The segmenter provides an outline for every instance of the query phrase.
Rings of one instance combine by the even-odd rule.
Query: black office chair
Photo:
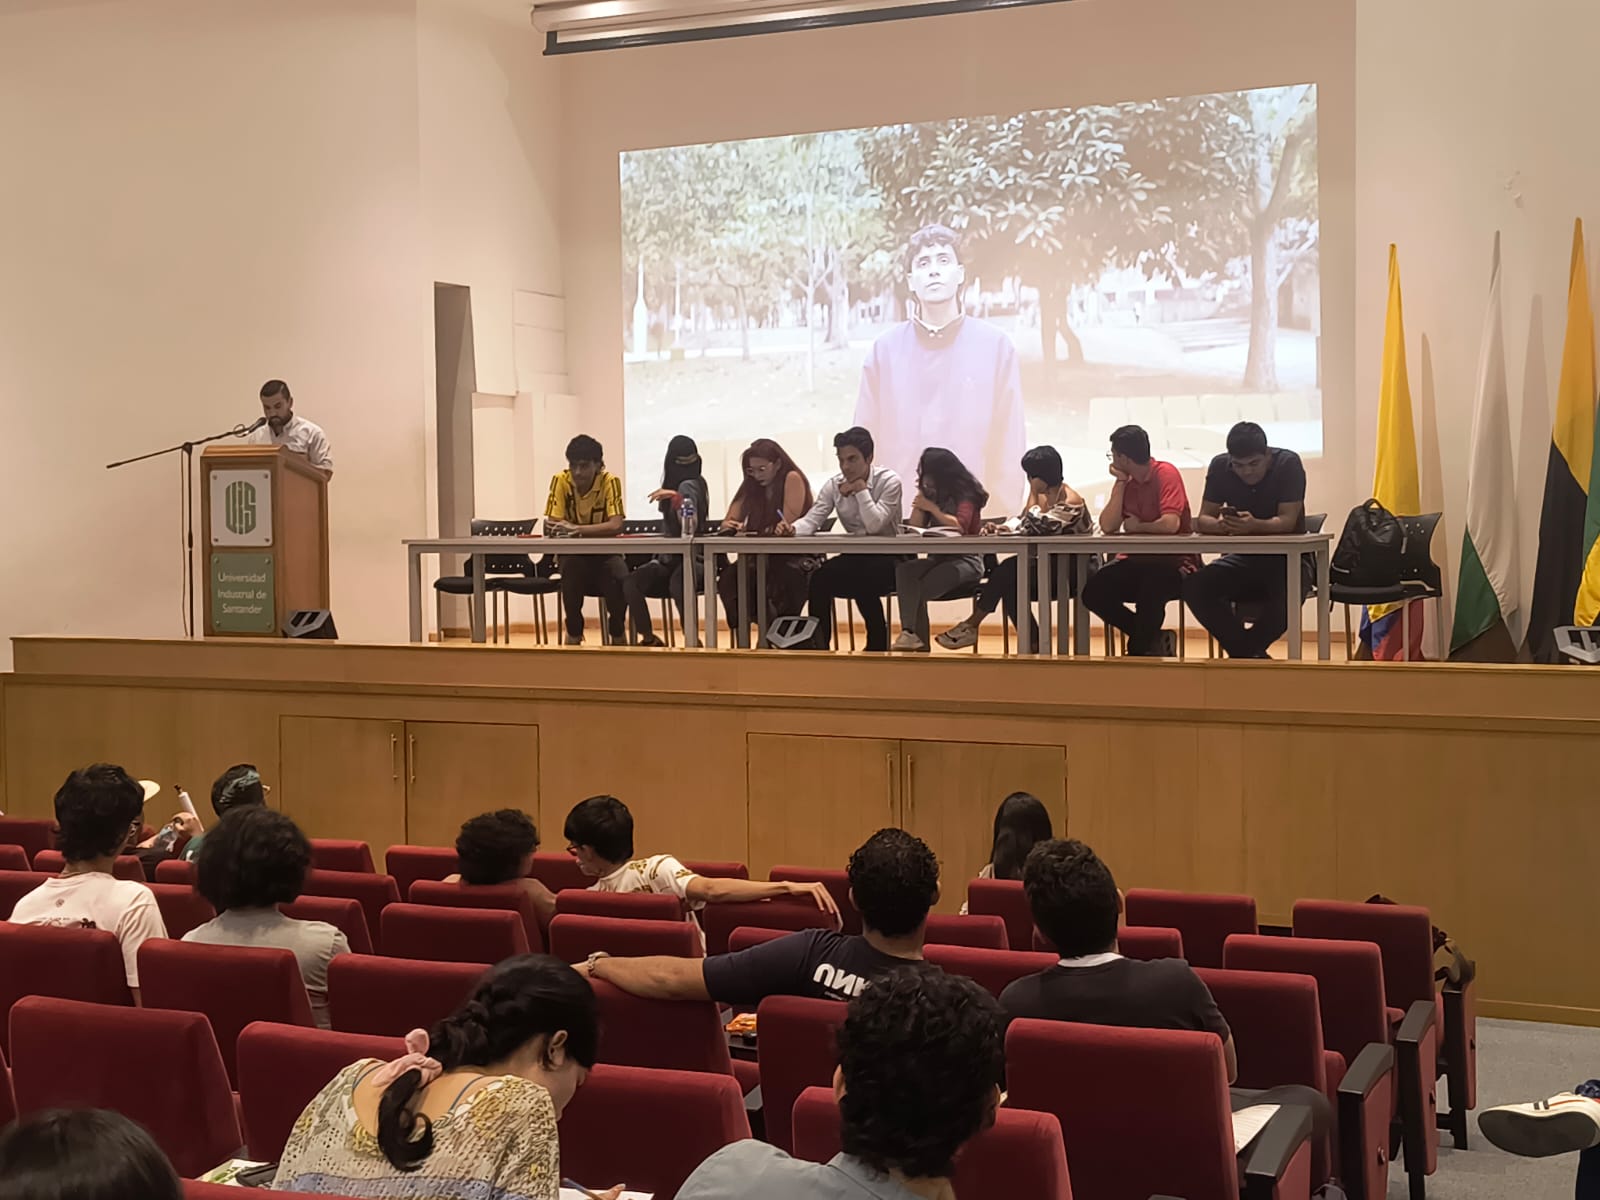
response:
[[[499,608],[494,597],[501,591],[499,577],[516,577],[533,573],[533,564],[526,554],[502,554],[484,556],[484,585],[491,604],[492,639],[498,643],[500,626]],[[469,596],[473,590],[474,559],[468,557],[467,562],[468,574],[441,576],[433,582],[436,595],[436,626],[443,642],[442,599],[445,594]],[[532,534],[538,519],[518,520],[498,520],[473,518],[469,528],[472,537],[511,537]],[[506,637],[509,642],[509,613],[506,624]]]
[[[623,536],[663,536],[665,532],[665,519],[659,518],[652,520],[624,520]],[[676,643],[674,606],[669,596],[655,597],[660,601],[663,630],[663,639],[668,647],[673,647]],[[624,557],[630,572],[647,563],[654,556],[648,554],[630,555]],[[637,636],[630,611],[627,617],[627,641],[631,645]],[[600,600],[602,629],[608,628],[606,604],[602,596]]]
[[[549,642],[548,617],[544,597],[559,592],[560,585],[555,557],[551,555],[542,555],[532,561],[531,573],[504,576],[485,581],[503,600],[508,642],[511,622],[509,602],[512,596],[520,595],[532,597],[535,617],[535,640],[540,646]]]
[[[1265,610],[1259,602],[1246,601],[1234,604],[1234,612],[1242,623],[1251,624],[1263,618]],[[1316,593],[1315,560],[1302,558],[1302,602]],[[1306,514],[1306,533],[1313,534],[1322,532],[1327,518],[1327,513]],[[1217,654],[1216,640],[1207,632],[1208,658],[1215,658]],[[1310,567],[1309,575],[1303,567]]]
[[[1334,584],[1330,587],[1331,601],[1342,606],[1347,658],[1353,657],[1349,607],[1394,604],[1402,604],[1403,640],[1406,661],[1413,660],[1409,622],[1409,603],[1416,600],[1435,599],[1437,620],[1442,596],[1442,573],[1432,554],[1432,540],[1443,513],[1396,517],[1404,534],[1400,579],[1395,585],[1379,587],[1356,587]]]

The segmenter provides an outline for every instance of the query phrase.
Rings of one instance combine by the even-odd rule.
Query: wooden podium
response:
[[[205,636],[280,638],[288,615],[300,609],[329,609],[327,485],[321,474],[295,455],[271,445],[228,445],[207,447],[201,461],[203,563],[205,571],[203,630]]]

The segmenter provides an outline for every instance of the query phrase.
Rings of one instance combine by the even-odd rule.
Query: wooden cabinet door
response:
[[[765,878],[776,863],[843,869],[852,851],[877,829],[898,824],[899,740],[751,733],[747,738],[749,850],[748,864],[753,878]]]
[[[904,826],[925,840],[940,857],[942,894],[939,911],[956,912],[965,899],[966,886],[989,860],[995,810],[1006,795],[1016,791],[1031,792],[1048,808],[1056,836],[1066,836],[1066,772],[1064,748],[1046,746],[904,741],[902,745],[902,814]]]
[[[407,841],[416,845],[454,846],[461,823],[474,816],[501,808],[518,808],[536,817],[539,811],[539,733],[538,726],[482,723],[406,722],[405,727],[406,794],[404,807]],[[541,834],[549,843],[550,833],[541,827]],[[548,843],[543,849],[561,849]]]
[[[373,719],[284,716],[279,721],[281,797],[275,791],[273,799],[312,837],[361,839],[371,843],[376,859],[387,846],[406,841],[403,722]]]

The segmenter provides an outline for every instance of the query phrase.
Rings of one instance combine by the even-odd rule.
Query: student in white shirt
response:
[[[252,444],[280,446],[302,457],[327,480],[333,477],[333,460],[328,439],[321,427],[293,413],[293,397],[287,384],[280,380],[269,380],[261,387],[260,398],[267,425],[254,431],[247,440]]]
[[[116,857],[142,827],[145,790],[118,765],[96,764],[71,772],[54,798],[58,846],[67,862],[61,874],[17,900],[10,923],[109,931],[118,938],[125,962],[127,984],[138,998],[137,950],[148,938],[166,938],[167,932],[152,892],[141,883],[117,879],[111,874]]]
[[[833,440],[841,472],[825,482],[811,509],[791,526],[783,521],[774,531],[779,536],[809,537],[817,533],[829,516],[835,514],[847,535],[896,536],[903,518],[902,481],[893,470],[874,465],[874,442],[870,431],[857,426],[837,434]],[[813,645],[818,649],[829,649],[832,631],[831,608],[834,598],[849,598],[860,609],[867,631],[866,650],[886,651],[890,643],[882,598],[895,590],[895,568],[902,556],[850,554],[827,559],[809,578],[808,612],[819,622]]]
[[[564,826],[568,852],[574,856],[582,873],[596,879],[590,890],[620,893],[656,893],[676,896],[690,916],[709,903],[756,901],[791,895],[809,897],[834,919],[836,929],[842,922],[834,899],[822,884],[775,882],[703,877],[691,871],[672,855],[663,854],[635,859],[633,817],[625,804],[611,795],[596,795],[579,802],[568,814]]]

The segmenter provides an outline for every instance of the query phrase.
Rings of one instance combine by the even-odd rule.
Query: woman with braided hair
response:
[[[311,1101],[294,1126],[272,1186],[285,1191],[366,1196],[380,1200],[479,1200],[557,1200],[561,1181],[557,1120],[595,1062],[598,1034],[596,1002],[588,982],[569,966],[541,954],[508,959],[486,973],[463,1005],[429,1031],[415,1030],[406,1037],[407,1055],[388,1064],[366,1059],[344,1069]],[[621,1188],[603,1194],[615,1200]]]

